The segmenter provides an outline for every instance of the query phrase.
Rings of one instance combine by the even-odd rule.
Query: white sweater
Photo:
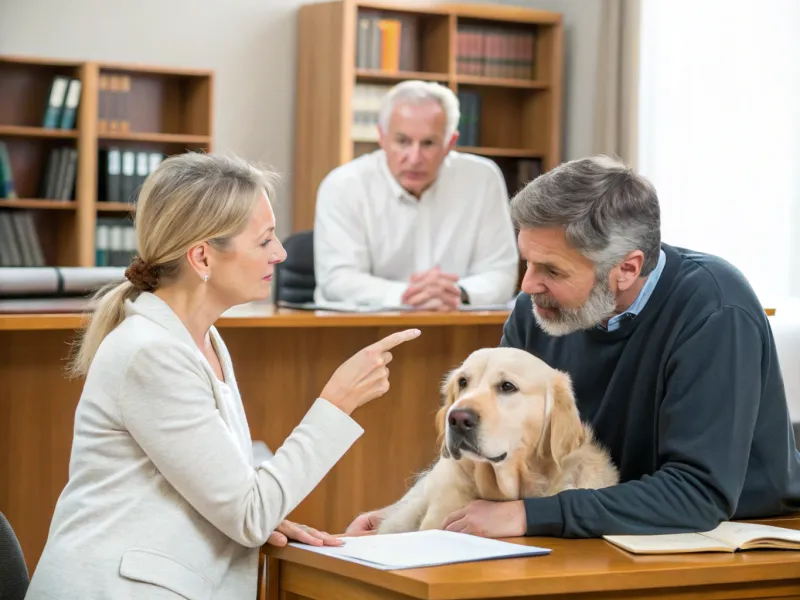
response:
[[[68,483],[57,502],[46,546],[31,581],[27,599],[172,598],[184,597],[190,600],[256,598],[258,550],[281,520],[305,498],[364,431],[356,422],[324,399],[317,399],[304,418],[271,459],[253,467],[251,438],[228,352],[215,327],[210,334],[221,363],[226,383],[219,381],[186,329],[168,305],[153,294],[145,293],[125,305],[126,319],[102,343],[90,369],[76,412]]]

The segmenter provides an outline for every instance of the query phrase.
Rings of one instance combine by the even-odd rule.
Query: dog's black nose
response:
[[[479,416],[475,411],[468,409],[458,409],[450,412],[448,418],[449,426],[456,431],[463,434],[467,434],[472,433],[479,423]]]

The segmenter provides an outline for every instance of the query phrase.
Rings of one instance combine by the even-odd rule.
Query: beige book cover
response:
[[[610,535],[602,536],[605,540],[634,554],[657,554],[715,552],[733,552],[754,549],[777,549],[800,550],[800,531],[781,527],[747,523],[725,521],[713,530],[707,532],[653,535]]]

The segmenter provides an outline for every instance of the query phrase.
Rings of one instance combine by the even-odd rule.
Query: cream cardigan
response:
[[[72,599],[127,598],[250,599],[256,597],[258,547],[295,506],[307,496],[364,431],[356,422],[324,399],[317,399],[304,418],[270,460],[253,467],[250,434],[227,348],[214,327],[210,331],[230,393],[226,393],[187,330],[167,304],[151,293],[144,293],[125,306],[126,319],[102,343],[90,369],[76,412],[69,480],[56,505],[47,542],[26,597],[31,600],[45,598]]]

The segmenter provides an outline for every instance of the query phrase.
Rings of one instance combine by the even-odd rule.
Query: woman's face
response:
[[[231,306],[269,298],[272,278],[276,264],[286,260],[286,252],[275,233],[275,216],[265,193],[253,210],[249,223],[242,232],[231,240],[229,247],[222,251],[212,250],[213,256],[208,283],[210,290],[224,305]]]

